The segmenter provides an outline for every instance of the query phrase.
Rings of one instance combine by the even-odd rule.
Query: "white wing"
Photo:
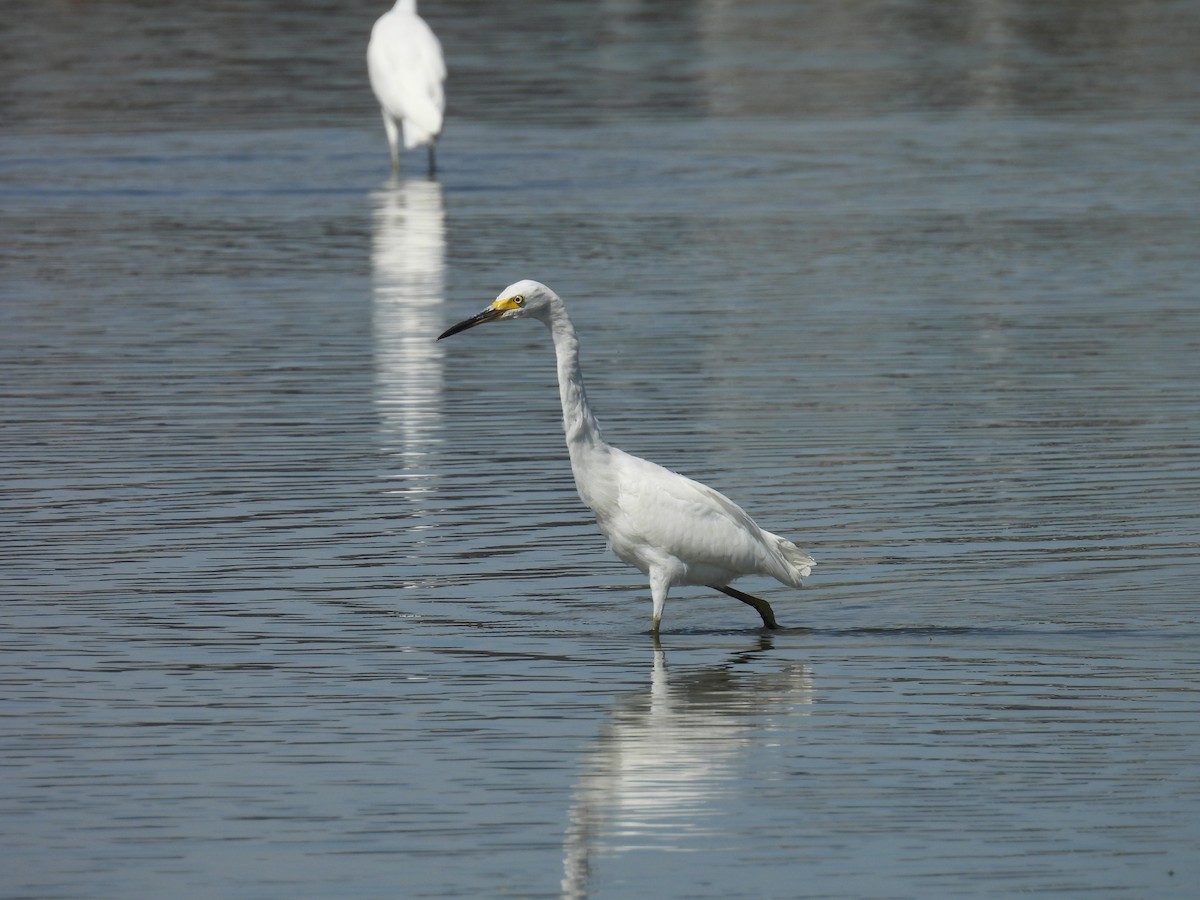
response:
[[[619,498],[608,521],[596,510],[617,554],[641,568],[655,561],[645,557],[636,561],[627,558],[641,547],[649,553],[666,553],[686,566],[685,580],[703,583],[755,573],[770,576],[789,583],[794,581],[781,554],[778,537],[762,530],[746,512],[714,489],[643,459],[613,449]]]
[[[445,102],[443,86],[446,71],[440,43],[426,23],[414,14],[392,11],[382,16],[373,27],[367,51],[368,73],[372,88],[383,109],[394,119],[405,124],[405,146],[409,149],[436,139],[442,128]]]

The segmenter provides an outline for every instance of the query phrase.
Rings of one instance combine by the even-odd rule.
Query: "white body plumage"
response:
[[[602,463],[599,457],[589,457],[587,473],[581,479],[581,465],[572,454],[573,470],[580,496],[593,512],[615,555],[652,578],[665,578],[669,585],[724,585],[741,576],[753,574],[767,575],[799,589],[802,578],[809,574],[813,561],[792,543],[759,527],[746,512],[714,489],[651,462],[609,446]]]
[[[759,527],[746,512],[714,489],[607,444],[588,403],[579,364],[579,341],[561,299],[545,285],[527,279],[507,287],[487,309],[442,333],[443,338],[491,320],[533,317],[549,327],[555,346],[564,431],[579,496],[593,512],[615,555],[648,575],[653,599],[652,631],[658,632],[668,592],[673,585],[706,585],[723,591],[756,608],[767,627],[775,627],[773,613],[766,601],[727,587],[730,581],[745,575],[764,575],[798,589],[815,562],[792,542]]]
[[[442,130],[445,104],[444,89],[446,70],[440,41],[416,11],[416,0],[397,0],[393,8],[378,19],[373,27],[367,50],[368,73],[371,86],[380,104],[394,173],[400,169],[399,149],[401,138],[405,149],[427,146],[430,175],[435,171],[434,145]]]

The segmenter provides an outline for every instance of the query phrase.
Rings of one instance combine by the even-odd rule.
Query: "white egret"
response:
[[[542,283],[525,279],[509,286],[483,311],[447,329],[438,340],[497,319],[535,318],[549,328],[555,347],[564,430],[577,490],[584,503],[593,511],[613,553],[648,576],[653,602],[651,632],[657,636],[670,587],[677,585],[710,586],[755,608],[767,628],[777,628],[772,608],[765,600],[728,587],[730,581],[745,575],[766,575],[799,589],[815,561],[792,542],[760,528],[742,509],[714,489],[614,447],[605,441],[587,400],[579,361],[579,340],[560,297]]]
[[[429,175],[433,175],[436,169],[434,145],[442,129],[445,103],[443,84],[447,75],[439,39],[417,13],[415,0],[397,0],[393,8],[378,19],[373,27],[367,50],[368,73],[371,86],[380,104],[390,152],[393,173],[400,171],[399,142],[402,136],[405,149],[427,146]]]

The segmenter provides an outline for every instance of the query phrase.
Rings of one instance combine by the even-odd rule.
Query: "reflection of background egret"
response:
[[[434,145],[442,129],[445,100],[443,85],[446,73],[440,42],[429,27],[417,14],[416,0],[397,0],[393,8],[378,19],[372,30],[367,52],[368,73],[371,86],[380,104],[394,173],[399,171],[399,143],[402,137],[405,149],[427,146],[428,169],[431,176],[436,169]]]
[[[720,797],[743,782],[737,766],[747,746],[762,743],[761,732],[787,716],[808,715],[814,687],[806,664],[792,662],[772,672],[743,670],[772,645],[767,637],[757,649],[735,654],[726,662],[669,680],[665,654],[656,646],[650,688],[619,702],[599,736],[575,791],[565,843],[562,896],[571,899],[587,897],[589,874],[597,859],[639,850],[696,850],[699,838],[720,832]]]
[[[437,182],[423,180],[398,183],[374,193],[372,259],[374,278],[374,338],[376,361],[376,405],[382,426],[384,449],[398,456],[406,469],[415,469],[421,475],[423,456],[437,437],[443,380],[441,347],[428,338],[439,326],[441,316],[438,309],[443,300],[444,246],[444,217],[441,187]],[[406,493],[419,490],[414,486],[405,488]]]
[[[441,333],[438,340],[492,320],[534,318],[548,327],[555,347],[564,429],[575,481],[580,497],[594,513],[613,553],[649,576],[653,602],[652,632],[657,634],[668,593],[673,585],[701,585],[712,587],[755,608],[767,628],[777,628],[772,608],[765,600],[728,587],[730,581],[746,575],[764,575],[799,589],[815,561],[790,541],[760,528],[743,510],[716,490],[607,444],[589,405],[579,363],[579,340],[561,299],[548,286],[526,279],[507,287],[488,308]]]

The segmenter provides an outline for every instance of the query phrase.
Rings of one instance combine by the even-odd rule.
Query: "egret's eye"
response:
[[[525,299],[522,295],[517,295],[512,298],[512,302],[518,307],[523,307],[525,304]]]

